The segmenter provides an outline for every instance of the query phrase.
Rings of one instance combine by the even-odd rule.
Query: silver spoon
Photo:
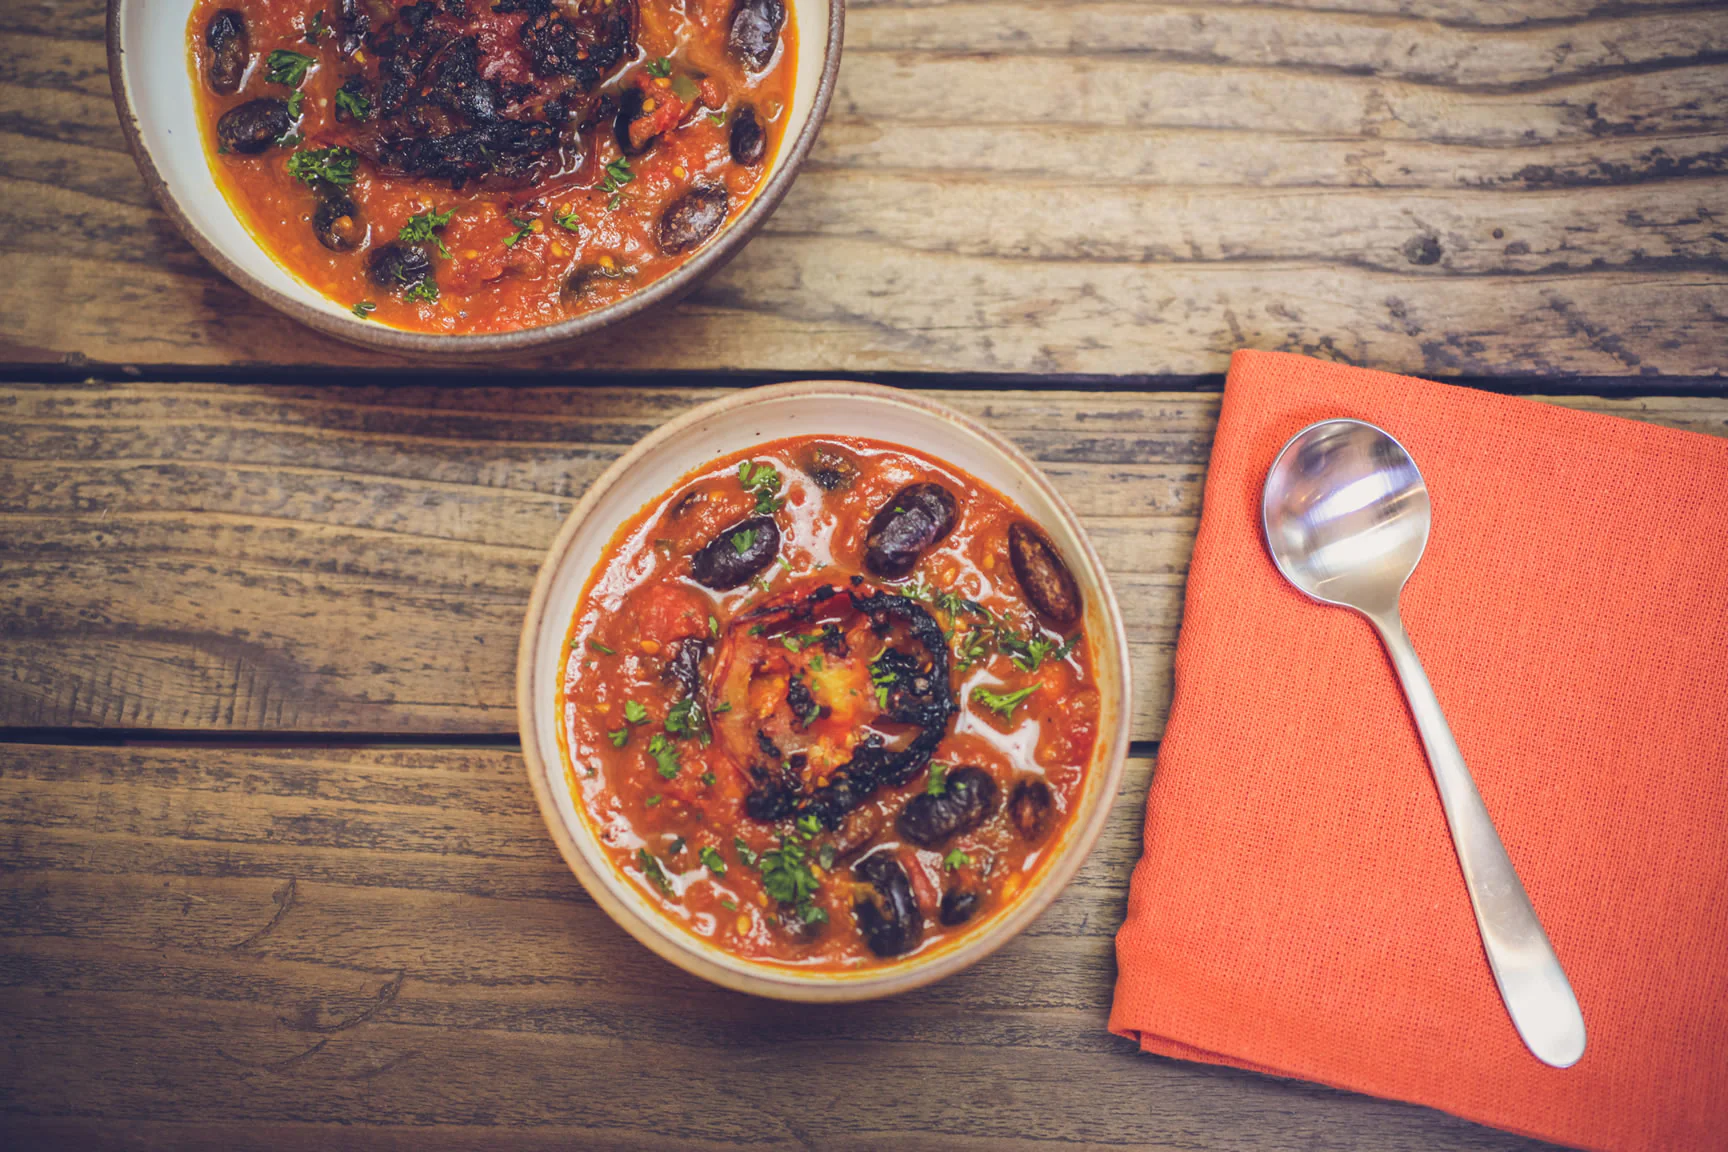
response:
[[[1363,615],[1379,634],[1399,678],[1427,754],[1494,978],[1516,1029],[1532,1053],[1544,1063],[1563,1069],[1577,1062],[1586,1047],[1586,1030],[1578,1002],[1479,794],[1399,615],[1399,594],[1423,554],[1432,522],[1430,500],[1423,478],[1406,450],[1383,430],[1358,420],[1336,419],[1313,424],[1293,436],[1269,469],[1262,505],[1265,538],[1278,569],[1298,590],[1323,603],[1351,608]]]

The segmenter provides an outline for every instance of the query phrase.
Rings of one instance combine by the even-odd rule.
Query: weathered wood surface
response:
[[[514,360],[517,367],[1179,374],[1217,372],[1236,346],[1288,349],[1425,374],[1723,375],[1728,363],[1728,19],[1718,4],[1576,0],[1309,0],[1278,4],[1160,4],[1132,0],[855,3],[834,110],[808,167],[773,220],[736,261],[687,302],[581,343]],[[0,359],[34,363],[389,365],[404,362],[319,337],[252,301],[197,257],[152,202],[124,149],[111,103],[96,0],[14,0],[0,15],[0,245],[9,273],[0,289]]]
[[[608,463],[658,423],[717,393],[685,389],[268,388],[247,386],[98,384],[0,387],[0,726],[305,732],[514,734],[514,664],[522,615],[543,552],[582,492]],[[1210,394],[938,392],[933,395],[1006,435],[1042,464],[1084,522],[1103,558],[1127,618],[1135,676],[1135,739],[1161,734],[1183,586],[1219,400]],[[1728,398],[1565,399],[1560,403],[1728,435]]]
[[[555,853],[532,802],[517,753],[486,750],[241,750],[0,745],[0,1139],[7,1147],[170,1146],[180,1148],[742,1148],[991,1150],[1067,1146],[1294,1149],[1533,1149],[1540,1146],[1427,1110],[1256,1076],[1145,1057],[1105,1031],[1119,925],[1151,763],[1134,760],[1107,833],[1073,885],[1030,930],[974,970],[905,997],[868,1005],[811,1008],[751,1000],[698,983],[634,943],[586,897]]]

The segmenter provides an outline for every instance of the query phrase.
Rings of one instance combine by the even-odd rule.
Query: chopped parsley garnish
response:
[[[641,724],[646,722],[648,718],[647,710],[639,703],[633,699],[625,700],[623,711],[625,720],[631,724]]]
[[[351,311],[355,316],[364,319],[376,310],[376,304],[370,301],[362,300],[352,306]]]
[[[660,863],[646,848],[639,848],[637,855],[638,863],[647,879],[668,896],[673,895],[673,888]]]
[[[427,276],[403,292],[403,299],[407,301],[418,301],[433,302],[439,298],[439,288],[435,280]]]
[[[369,98],[362,93],[351,91],[345,87],[337,90],[334,98],[336,107],[350,116],[353,120],[364,120],[369,114],[371,105]]]
[[[734,846],[740,860],[746,867],[756,867],[760,858],[740,837],[735,837]]]
[[[657,733],[649,740],[648,751],[654,757],[659,775],[665,779],[675,778],[682,767],[675,749],[663,734]]]
[[[662,57],[646,63],[645,68],[649,75],[655,78],[665,78],[670,76],[672,67],[669,57]]]
[[[944,866],[947,871],[952,871],[971,866],[973,862],[971,857],[957,847],[946,854],[943,861]]]
[[[271,83],[292,87],[298,87],[305,77],[308,70],[316,62],[314,58],[291,50],[278,48],[270,52],[267,58],[266,80]]]
[[[592,638],[587,639],[587,645],[595,651],[605,655],[615,655],[615,650]]]
[[[823,829],[818,817],[811,813],[802,813],[795,819],[795,826],[807,839],[816,835]]]
[[[296,90],[289,98],[286,103],[287,111],[291,118],[297,119],[301,116],[305,95],[304,91]]]
[[[570,232],[578,234],[581,230],[581,222],[576,215],[573,203],[569,204],[554,212],[554,222],[561,227]]]
[[[711,615],[708,618],[709,631],[711,636],[718,637],[719,633],[719,622],[715,616]]]
[[[327,30],[324,9],[319,9],[312,17],[308,23],[304,35],[305,43],[316,45],[321,34]]]
[[[531,219],[526,220],[512,215],[508,217],[511,223],[516,225],[518,230],[504,240],[504,246],[512,247],[532,233],[535,221]]]
[[[738,906],[735,901],[728,898],[722,898],[719,902],[721,907],[729,911],[736,911]]]
[[[926,792],[933,797],[938,797],[945,794],[947,787],[946,779],[949,765],[940,761],[931,761],[929,771],[926,788]]]
[[[802,846],[784,839],[781,846],[761,854],[759,863],[763,888],[771,899],[796,906],[801,914],[819,888],[819,882],[811,869]]]
[[[605,165],[605,176],[600,187],[602,191],[612,195],[607,207],[614,211],[622,201],[621,191],[623,187],[634,179],[628,160],[622,156]]]
[[[829,918],[825,910],[812,902],[806,902],[797,906],[796,913],[806,924],[814,925],[827,923]]]
[[[333,146],[329,148],[297,151],[288,158],[287,167],[290,175],[311,187],[320,179],[339,185],[350,185],[356,180],[355,168],[358,156],[353,150],[341,146]]]
[[[450,252],[436,232],[449,223],[455,213],[451,210],[442,213],[428,211],[412,215],[399,231],[397,238],[405,242],[421,244],[434,244],[444,257],[449,258]]]
[[[676,736],[701,738],[707,736],[701,706],[693,696],[685,696],[679,700],[669,709],[664,726],[666,731]]]
[[[745,529],[731,535],[729,539],[732,546],[741,555],[747,553],[755,541],[756,535],[756,529]]]
[[[708,115],[708,120],[713,124],[717,126],[722,126],[725,121],[725,113],[722,109],[721,111],[713,112]]]
[[[716,875],[726,875],[728,868],[726,861],[714,847],[709,845],[703,845],[699,851],[699,856],[703,865]]]
[[[628,727],[607,731],[608,738],[615,748],[621,748],[625,746],[628,741],[630,733]]]
[[[755,515],[769,515],[783,506],[783,501],[776,498],[782,483],[780,473],[770,463],[755,464],[747,460],[740,464],[738,475],[741,486],[756,497]]]
[[[653,794],[644,800],[645,805],[651,807],[660,804],[663,798],[660,794]]]
[[[974,688],[971,698],[1005,719],[1012,719],[1013,713],[1017,706],[1038,689],[1038,683],[1016,691],[1004,694],[994,693],[983,687]]]
[[[711,771],[705,771],[699,778],[700,783],[706,787],[711,787],[716,781],[716,775]]]

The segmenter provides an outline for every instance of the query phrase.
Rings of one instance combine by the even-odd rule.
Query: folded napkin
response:
[[[1187,587],[1172,708],[1147,807],[1144,855],[1133,875],[1110,1028],[1155,1053],[1258,1070],[1423,1104],[1531,1136],[1603,1150],[1728,1148],[1728,440],[1281,354],[1239,352],[1231,362]],[[1262,543],[1259,506],[1265,473],[1282,445],[1303,426],[1330,417],[1357,417],[1384,427],[1409,449],[1430,487],[1434,524],[1426,554],[1402,596],[1404,619],[1490,812],[1576,991],[1588,1027],[1588,1051],[1571,1070],[1548,1069],[1523,1048],[1494,987],[1424,754],[1389,664],[1368,625],[1349,611],[1308,601],[1279,577]]]

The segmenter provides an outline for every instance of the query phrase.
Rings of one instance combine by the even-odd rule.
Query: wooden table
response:
[[[628,1148],[1014,1149],[1062,1145],[1207,1148],[1516,1148],[1527,1142],[1422,1109],[1251,1075],[1144,1057],[1105,1032],[1117,926],[1168,695],[1171,657],[1225,358],[1235,346],[1279,348],[1452,379],[1716,434],[1728,434],[1728,15],[1712,4],[1546,0],[853,3],[840,89],[820,145],[790,198],[741,258],[689,301],[581,344],[516,360],[481,382],[461,365],[414,363],[333,344],[253,303],[200,261],[150,202],[119,140],[93,1],[14,0],[0,12],[0,243],[7,255],[0,314],[0,1144],[11,1147]],[[926,388],[1009,436],[1041,461],[1085,520],[1111,571],[1134,636],[1136,755],[1107,834],[1076,883],[1030,931],[974,971],[887,1003],[815,1010],[753,1001],[699,985],[628,939],[583,893],[552,850],[524,782],[511,695],[517,628],[541,551],[596,472],[651,427],[729,384],[838,373]]]

